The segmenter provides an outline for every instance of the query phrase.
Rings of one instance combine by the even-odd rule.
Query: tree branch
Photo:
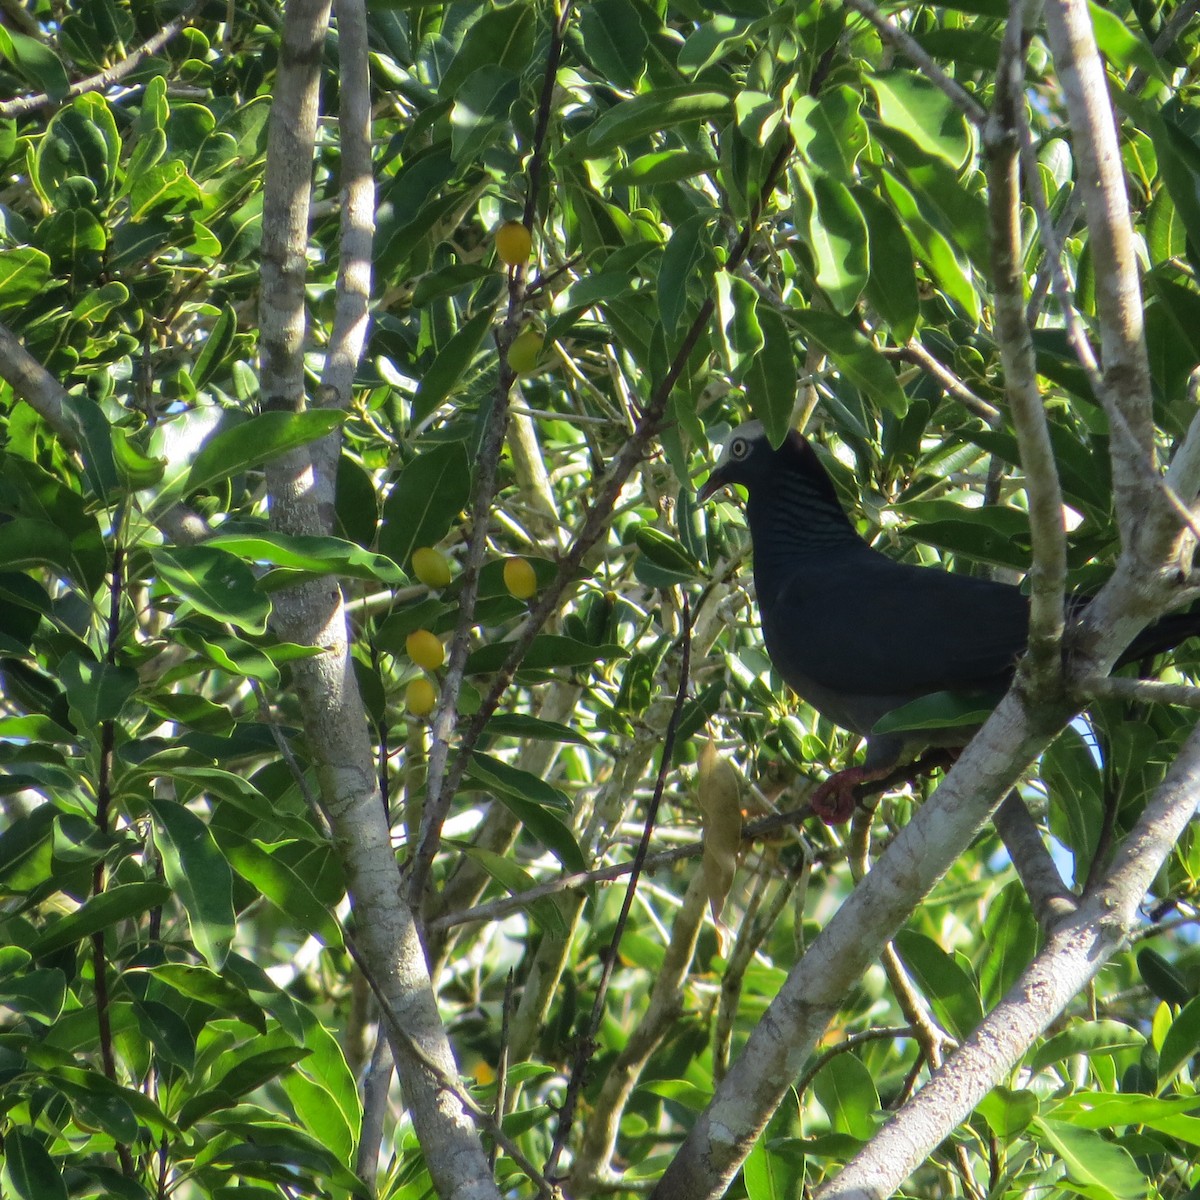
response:
[[[984,143],[987,162],[991,255],[994,279],[997,336],[1005,375],[1005,387],[1024,471],[1033,553],[1028,651],[1019,675],[1035,697],[1049,696],[1062,687],[1062,640],[1064,628],[1064,599],[1067,565],[1062,495],[1046,418],[1037,382],[1037,369],[1031,331],[1025,319],[1020,216],[1019,155],[1021,118],[1018,114],[1024,104],[1023,0],[1011,0],[1010,13],[999,61],[994,107],[985,127]]]
[[[1192,734],[1100,885],[1086,893],[1076,914],[1059,926],[1013,988],[922,1090],[817,1194],[817,1200],[874,1200],[891,1194],[1017,1064],[1040,1034],[1128,940],[1138,907],[1159,869],[1194,815],[1200,795],[1200,731]]]
[[[122,60],[101,72],[71,84],[65,97],[56,97],[43,93],[17,98],[0,104],[0,119],[22,116],[49,107],[55,106],[82,94],[109,89],[131,74],[149,58],[164,48],[190,21],[201,6],[202,0],[194,0],[184,10]]]

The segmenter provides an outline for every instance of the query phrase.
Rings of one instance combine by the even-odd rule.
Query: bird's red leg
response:
[[[821,784],[813,794],[809,802],[812,809],[821,820],[830,826],[840,824],[850,819],[858,803],[857,788],[863,784],[884,778],[891,772],[874,770],[859,766],[844,769],[833,774]]]
[[[848,768],[834,773],[816,789],[809,801],[811,808],[821,820],[830,825],[840,824],[850,819],[859,801],[858,789],[868,784],[882,782],[883,786],[870,789],[874,791],[883,791],[894,785],[912,781],[935,770],[948,768],[958,757],[960,750],[943,748],[930,751],[919,759],[900,768],[870,769],[861,766]]]

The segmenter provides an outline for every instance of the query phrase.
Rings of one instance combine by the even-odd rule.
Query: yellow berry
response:
[[[508,350],[508,363],[514,374],[521,375],[533,371],[541,355],[544,344],[544,336],[537,330],[529,326],[516,335]]]
[[[430,547],[421,547],[414,550],[412,557],[412,569],[418,580],[427,587],[436,588],[444,587],[450,583],[451,575],[448,561],[440,551]]]
[[[406,650],[409,657],[415,664],[428,671],[434,671],[441,667],[445,659],[444,647],[440,639],[428,629],[418,629],[406,637]]]
[[[437,700],[437,691],[432,682],[423,676],[411,681],[407,686],[405,698],[406,707],[409,713],[415,716],[425,716],[433,710]]]
[[[533,596],[537,590],[537,579],[533,568],[526,558],[512,557],[505,561],[503,572],[504,583],[511,595],[518,599],[525,600]]]
[[[532,240],[531,233],[521,221],[511,220],[502,224],[497,230],[495,236],[495,243],[498,256],[503,263],[510,266],[520,265],[528,262],[532,249]]]

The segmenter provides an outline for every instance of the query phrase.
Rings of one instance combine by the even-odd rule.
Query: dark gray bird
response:
[[[857,785],[884,777],[928,747],[962,747],[976,731],[978,723],[917,731],[872,733],[879,719],[912,701],[940,692],[990,708],[1006,690],[1028,639],[1028,599],[1016,586],[898,562],[873,549],[855,530],[839,502],[832,482],[808,441],[792,430],[778,449],[772,449],[761,424],[753,420],[732,431],[716,466],[698,494],[702,502],[726,485],[741,484],[748,490],[747,514],[753,549],[753,572],[766,649],[777,671],[797,694],[833,722],[868,739],[864,765],[835,774],[818,789],[810,803],[829,824],[844,821],[853,813]],[[1164,619],[1137,639],[1122,662],[1164,649],[1200,631],[1200,616],[1187,613]],[[1078,611],[1088,603],[1082,596],[1071,606]]]

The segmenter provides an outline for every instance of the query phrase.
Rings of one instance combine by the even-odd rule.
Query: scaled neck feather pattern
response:
[[[798,438],[786,445],[786,453],[776,457],[770,470],[748,489],[747,516],[754,547],[754,576],[760,596],[775,591],[809,560],[843,547],[867,548],[841,506],[832,483],[812,448]]]

